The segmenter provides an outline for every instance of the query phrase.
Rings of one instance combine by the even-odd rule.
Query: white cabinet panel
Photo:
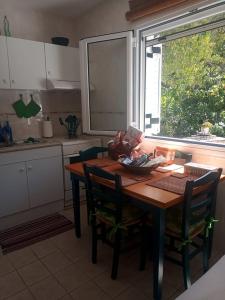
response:
[[[11,83],[11,88],[16,89],[35,89],[40,90],[46,89],[46,79],[45,62],[44,43],[26,40],[14,38],[7,38],[8,53],[9,59],[9,64]]]
[[[47,75],[47,79],[52,79],[70,81],[80,81],[79,62],[79,49],[77,48],[68,47],[50,44],[45,44],[46,66]]]
[[[34,160],[26,162],[27,167],[28,183],[30,202],[31,207],[36,207],[44,204],[63,199],[64,198],[63,185],[63,178],[62,161],[62,157],[54,157],[38,160]]]
[[[2,89],[7,88],[5,89],[10,88],[9,70],[8,63],[8,57],[7,50],[6,37],[0,36],[0,88]]]
[[[0,217],[1,217],[15,213],[25,210],[29,208],[29,204],[27,186],[27,181],[26,168],[25,163],[19,163],[15,164],[8,165],[0,166]]]

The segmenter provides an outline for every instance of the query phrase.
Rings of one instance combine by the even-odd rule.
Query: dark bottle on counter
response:
[[[13,140],[12,129],[8,121],[6,121],[5,125],[2,129],[2,133],[4,141],[7,145],[9,145],[13,144]]]

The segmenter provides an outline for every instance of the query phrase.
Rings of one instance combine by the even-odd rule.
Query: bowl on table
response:
[[[160,166],[161,164],[165,162],[165,158],[162,156],[160,156],[156,158],[151,158],[151,159],[147,156],[144,161],[144,158],[143,157],[142,162],[138,163],[138,159],[134,160],[132,160],[126,157],[124,158],[120,158],[118,161],[122,166],[131,172],[137,174],[143,174],[141,175],[149,174],[154,170]]]

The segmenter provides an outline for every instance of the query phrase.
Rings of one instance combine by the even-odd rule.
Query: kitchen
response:
[[[95,132],[90,132],[85,117],[87,113],[80,85],[81,77],[79,68],[81,55],[81,48],[86,46],[82,43],[79,50],[79,39],[129,30],[140,25],[140,21],[134,24],[126,21],[125,14],[128,10],[128,1],[71,1],[68,7],[62,5],[62,1],[55,1],[49,6],[43,2],[16,3],[16,1],[0,1],[0,19],[2,25],[5,14],[7,16],[12,34],[12,42],[7,43],[8,53],[6,60],[0,60],[0,64],[7,62],[7,66],[1,64],[1,70],[7,70],[9,82],[7,88],[1,85],[0,96],[0,120],[2,124],[8,120],[13,132],[13,139],[19,143],[6,149],[0,148],[0,162],[1,190],[9,205],[0,211],[0,228],[5,229],[30,220],[63,210],[65,206],[70,206],[72,193],[69,173],[65,171],[63,166],[67,164],[71,156],[76,157],[81,150],[94,146],[104,145],[109,138],[104,136],[108,132],[101,132],[101,122],[92,124],[98,132],[97,137]],[[63,279],[59,276],[60,271],[69,268],[68,260],[74,263],[81,253],[77,253],[77,242],[72,239],[72,235],[67,234],[66,238],[61,236],[43,244],[50,252],[46,254],[56,253],[53,258],[58,260],[62,259],[62,265],[55,269],[50,267],[52,272],[56,272],[61,285],[39,266],[43,274],[38,280],[47,283],[58,291],[59,296],[53,295],[52,299],[63,299],[65,286],[61,286]],[[173,145],[179,149],[192,152],[194,161],[205,163],[206,158],[209,164],[225,166],[223,149],[216,150],[188,144],[180,144],[174,140]],[[41,110],[35,117],[25,118],[18,118],[12,104],[19,100],[22,93],[24,104],[29,105],[31,93],[34,100]],[[33,299],[36,292],[36,299],[44,299],[44,295],[39,295],[40,285],[35,280],[30,284],[18,283],[18,289],[11,293],[7,292],[3,299],[21,293],[21,299]],[[17,277],[13,270],[19,270],[33,264],[38,268],[37,263],[33,255],[45,250],[34,246],[25,251],[21,256],[27,256],[29,262],[17,268],[11,263],[21,259],[20,255],[13,254],[10,260],[1,264],[12,270],[13,276]],[[224,196],[224,187],[220,187],[218,210],[220,220],[215,240],[218,250],[223,252],[225,247],[220,238],[225,220],[224,207],[222,200]],[[65,122],[68,115],[74,115],[81,121],[77,132],[78,138],[67,139],[68,132],[66,128],[60,124],[59,117]],[[66,290],[67,298],[72,297],[77,300],[79,293],[84,294],[85,286],[85,278],[80,280],[80,286],[71,284]],[[65,47],[65,51],[60,50],[64,47],[51,44],[51,37],[66,36],[70,39],[69,47]],[[43,137],[42,122],[48,118],[51,122],[54,137]],[[19,43],[20,39],[26,40],[29,47],[34,50],[33,43],[42,49],[42,58],[36,53],[26,52],[23,45]],[[110,296],[105,290],[91,281],[88,287],[106,299]],[[20,142],[30,137],[40,140],[40,144],[28,144],[22,145]],[[167,146],[168,142],[164,140],[157,141],[152,138],[151,143],[152,149],[156,145]],[[123,107],[119,107],[120,114],[116,124],[121,128],[124,124],[121,120],[129,121],[122,117]],[[118,295],[124,293],[124,297],[130,293],[129,288],[118,288]],[[89,88],[94,90],[98,82],[94,82],[94,76]],[[47,261],[47,254],[42,260],[49,266],[54,264]],[[36,80],[42,73],[41,77],[47,78],[46,82]],[[75,88],[67,87],[68,82],[77,84]],[[20,176],[11,174],[17,167]],[[12,183],[17,185],[20,190],[12,189]],[[115,78],[112,71],[112,79],[119,82],[121,78]],[[71,211],[67,209],[65,214],[71,215]],[[87,87],[88,83],[83,80],[83,84]],[[116,130],[120,128],[111,128],[109,123],[108,128]],[[0,29],[4,35],[3,24]],[[13,44],[9,52],[9,43]],[[173,16],[170,10],[168,16]],[[132,86],[128,90],[132,93]],[[99,281],[103,280],[99,274]],[[87,132],[91,135],[82,135]],[[6,39],[2,35],[0,39]],[[82,273],[78,268],[81,277]],[[77,296],[74,287],[77,289]],[[58,87],[58,83],[63,85]]]

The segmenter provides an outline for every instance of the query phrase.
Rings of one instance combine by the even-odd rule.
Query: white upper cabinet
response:
[[[9,64],[11,84],[11,88],[16,89],[34,89],[41,90],[46,89],[46,79],[45,62],[44,43],[14,38],[7,38],[8,53],[9,59]]]
[[[8,59],[7,48],[6,39],[4,36],[0,36],[0,88],[3,89],[7,88],[6,89],[10,88],[9,70],[8,65]]]
[[[69,81],[80,81],[79,60],[79,49],[70,47],[54,45],[52,44],[45,44],[46,65],[47,79],[51,79]]]

